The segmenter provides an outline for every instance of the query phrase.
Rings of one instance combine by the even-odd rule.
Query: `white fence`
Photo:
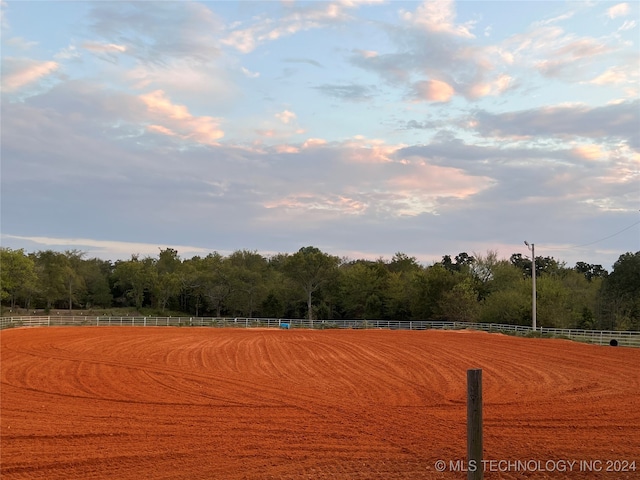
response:
[[[449,330],[468,329],[524,336],[535,336],[561,338],[601,345],[610,345],[613,340],[620,346],[640,347],[640,331],[603,331],[570,329],[538,328],[535,333],[530,326],[487,323],[477,323],[430,321],[343,320],[323,320],[260,318],[224,318],[202,317],[141,317],[126,316],[122,317],[104,316],[24,316],[20,317],[0,317],[0,329],[16,327],[67,326],[157,326],[190,327],[265,328],[303,328],[326,329],[336,328],[343,329],[427,330],[432,329]]]

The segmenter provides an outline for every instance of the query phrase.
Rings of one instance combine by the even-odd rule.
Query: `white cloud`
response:
[[[241,70],[244,75],[249,78],[256,78],[260,77],[260,73],[258,72],[253,72],[248,69],[244,67],[241,67]]]
[[[619,17],[628,15],[630,12],[630,8],[628,3],[621,3],[611,7],[607,9],[607,15],[612,19]]]
[[[265,16],[254,17],[252,25],[242,28],[238,25],[221,40],[221,44],[234,48],[242,53],[249,53],[256,49],[259,45],[293,35],[299,32],[331,26],[351,20],[348,10],[356,8],[363,4],[378,3],[377,1],[367,1],[342,0],[333,2],[317,2],[297,7],[293,2],[289,8],[288,13],[279,18],[269,18]]]
[[[633,29],[638,25],[637,21],[633,20],[626,20],[623,24],[623,25],[619,27],[618,31],[620,32]]]
[[[612,67],[595,78],[588,82],[597,85],[610,85],[615,84],[626,83],[630,81],[628,74],[625,70],[618,67]]]
[[[137,254],[156,257],[161,249],[171,248],[177,250],[182,258],[188,258],[193,256],[211,253],[211,249],[182,245],[163,245],[147,243],[102,240],[83,238],[63,238],[39,236],[23,236],[3,234],[2,237],[6,239],[25,241],[36,246],[41,249],[46,248],[62,247],[65,249],[78,249],[87,253],[89,258],[100,258],[113,260],[120,259],[124,260],[130,258],[132,254]]]
[[[82,44],[83,48],[93,52],[106,53],[123,53],[127,51],[127,47],[124,45],[119,45],[112,43],[104,44],[106,43],[92,42],[86,42]]]
[[[54,54],[54,58],[58,60],[68,60],[77,59],[81,58],[81,56],[75,45],[70,45],[66,47]]]
[[[291,121],[296,119],[297,117],[295,113],[288,110],[283,110],[285,111],[275,114],[275,117],[285,124],[289,124]]]
[[[477,83],[471,86],[469,90],[469,95],[473,98],[478,98],[486,96],[498,96],[505,92],[511,85],[513,81],[512,77],[503,73],[493,80]]]
[[[402,11],[401,16],[405,21],[425,29],[430,32],[443,33],[465,38],[476,38],[471,32],[474,22],[469,22],[466,24],[456,24],[455,19],[456,15],[453,0],[437,0],[439,1],[426,0],[417,8],[415,12]]]

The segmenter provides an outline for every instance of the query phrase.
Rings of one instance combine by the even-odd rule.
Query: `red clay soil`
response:
[[[466,479],[466,369],[483,369],[485,479],[640,479],[640,349],[592,346],[563,340],[529,339],[477,332],[350,330],[335,331],[128,327],[50,327],[1,331],[0,478],[5,479],[386,479]]]

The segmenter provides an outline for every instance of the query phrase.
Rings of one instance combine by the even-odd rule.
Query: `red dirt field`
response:
[[[463,479],[466,453],[466,370],[483,368],[485,479],[640,479],[640,349],[591,346],[562,340],[517,338],[480,332],[349,330],[338,331],[128,327],[50,327],[1,331],[0,476],[3,480],[26,479],[381,479]]]

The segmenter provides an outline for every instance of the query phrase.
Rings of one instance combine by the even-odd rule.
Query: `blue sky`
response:
[[[640,250],[640,11],[638,2],[397,2],[344,0],[329,2],[14,2],[2,0],[2,194],[1,245],[28,251],[77,248],[99,258],[128,258],[131,254],[156,255],[159,248],[176,247],[182,257],[246,249],[262,253],[293,252],[308,244],[348,258],[389,258],[399,250],[429,264],[447,254],[498,252],[500,257],[528,253],[523,241],[536,243],[536,253],[573,264],[578,260],[610,267],[621,253]]]

